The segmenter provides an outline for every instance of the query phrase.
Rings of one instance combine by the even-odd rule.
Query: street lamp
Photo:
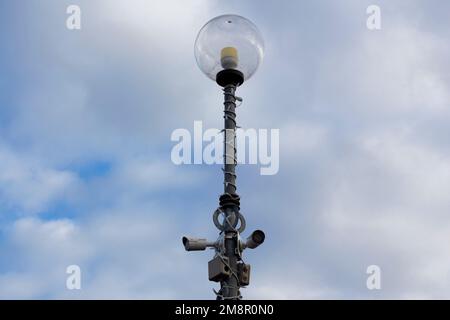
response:
[[[195,42],[195,55],[198,66],[206,75],[214,81],[221,81],[221,77],[225,70],[234,70],[234,73],[241,74],[242,78],[238,85],[242,84],[244,80],[248,80],[255,73],[263,59],[264,47],[264,42],[259,31],[253,23],[245,18],[235,15],[222,15],[211,20],[203,26],[199,33]],[[218,85],[225,86],[222,82]]]
[[[195,55],[198,66],[205,74],[223,88],[224,96],[224,168],[224,192],[219,199],[219,206],[213,214],[213,222],[220,232],[219,238],[214,243],[204,239],[183,237],[183,244],[188,252],[215,248],[215,256],[208,264],[209,281],[220,282],[221,289],[216,293],[218,299],[242,299],[240,288],[249,285],[250,277],[250,266],[243,261],[242,254],[243,250],[247,248],[254,249],[264,242],[265,238],[264,232],[260,230],[254,231],[244,242],[239,235],[245,230],[246,224],[244,217],[240,212],[240,198],[236,191],[236,175],[235,168],[237,163],[236,152],[236,101],[241,99],[235,96],[236,89],[251,77],[255,73],[263,58],[264,44],[261,34],[252,22],[238,15],[221,15],[207,22],[200,31],[195,42]]]

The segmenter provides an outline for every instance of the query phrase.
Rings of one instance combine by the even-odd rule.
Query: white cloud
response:
[[[323,148],[325,143],[328,141],[327,133],[327,129],[324,125],[297,121],[286,124],[280,130],[280,137],[281,149],[284,157],[288,159],[288,158],[317,152],[319,148]]]
[[[316,93],[320,102],[326,102],[323,107],[353,112],[359,115],[373,115],[377,117],[388,116],[418,117],[422,115],[446,114],[450,112],[449,80],[442,69],[442,63],[450,52],[450,47],[444,39],[438,35],[423,31],[404,24],[394,24],[380,31],[364,33],[349,47],[342,48],[341,50],[328,55],[326,60],[320,65],[321,75],[318,80]],[[328,94],[319,94],[324,91]]]
[[[75,263],[82,263],[91,253],[91,248],[84,238],[80,229],[74,222],[67,219],[45,221],[35,218],[21,218],[8,227],[3,227],[4,231],[7,236],[6,241],[1,244],[3,250],[7,250],[15,254],[10,255],[8,264],[13,265],[13,270],[2,274],[0,278],[0,297],[9,299],[13,298],[26,299],[52,295],[65,289],[66,267]]]
[[[19,219],[7,230],[8,242],[1,245],[4,250],[13,250],[16,254],[9,259],[16,271],[3,273],[0,278],[0,296],[4,298],[31,298],[41,296],[52,298],[149,298],[173,297],[176,291],[173,280],[181,281],[178,268],[184,267],[181,257],[183,251],[179,237],[167,232],[169,228],[168,221],[161,212],[149,212],[147,208],[127,207],[106,212],[93,212],[87,221],[77,222],[66,219],[45,221],[32,218]],[[67,290],[65,286],[67,276],[66,267],[73,264],[79,265],[81,269],[82,290],[78,291]],[[173,273],[172,281],[167,278],[168,273]],[[26,263],[26,268],[21,267],[21,263]],[[178,259],[178,264],[172,263]]]
[[[36,160],[27,158],[26,154],[14,152],[4,144],[0,144],[0,162],[2,166],[0,173],[0,202],[7,214],[9,210],[18,210],[25,213],[35,213],[46,210],[53,201],[60,200],[66,197],[68,193],[74,190],[77,186],[79,182],[77,176],[68,171],[52,169],[43,165]]]
[[[292,234],[301,230],[299,237],[286,237],[285,253],[291,255],[291,264],[311,268],[314,275],[314,266],[320,263],[320,269],[326,268],[331,274],[318,269],[316,276],[323,279],[317,283],[327,283],[331,291],[324,293],[324,297],[377,297],[374,293],[364,289],[365,267],[370,264],[380,265],[383,273],[383,285],[382,296],[388,298],[412,298],[417,297],[444,298],[450,289],[448,283],[450,260],[448,259],[450,222],[448,215],[450,205],[446,191],[450,188],[450,163],[448,155],[418,142],[410,130],[393,130],[385,129],[378,132],[369,132],[353,140],[345,155],[336,156],[331,162],[326,161],[324,165],[332,165],[320,179],[319,185],[328,186],[320,191],[320,202],[313,206],[315,213],[311,215],[307,206],[300,205],[299,212],[293,213],[291,208],[284,208],[279,215],[286,225],[285,233]],[[294,253],[297,247],[305,248],[305,242],[310,244],[314,257],[307,258],[305,252]],[[339,276],[346,280],[350,291],[344,291]],[[304,284],[300,278],[293,281],[301,288]],[[303,189],[293,187],[294,192],[304,193]],[[288,292],[291,285],[284,279]],[[296,175],[290,183],[295,183]]]

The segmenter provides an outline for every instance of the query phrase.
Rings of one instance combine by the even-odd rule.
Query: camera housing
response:
[[[208,247],[214,247],[215,245],[214,243],[206,241],[208,240],[206,239],[200,238],[186,237],[186,236],[182,238],[182,241],[186,251],[202,251],[206,249]]]
[[[265,235],[263,231],[261,230],[256,230],[252,232],[252,233],[246,240],[244,244],[244,248],[247,248],[254,249],[263,243],[265,239]]]

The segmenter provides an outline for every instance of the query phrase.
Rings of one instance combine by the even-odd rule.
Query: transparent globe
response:
[[[222,15],[211,20],[203,26],[198,35],[195,42],[195,55],[198,66],[208,77],[215,81],[218,73],[225,69],[234,69],[243,73],[244,80],[248,80],[255,73],[263,59],[264,49],[264,41],[258,29],[252,22],[245,18],[237,15]]]

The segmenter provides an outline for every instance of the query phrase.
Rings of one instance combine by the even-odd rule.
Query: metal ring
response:
[[[220,231],[224,231],[224,227],[223,225],[219,223],[218,218],[219,214],[223,213],[223,211],[220,207],[216,209],[213,215],[213,221],[215,225]]]
[[[245,230],[246,226],[246,221],[243,215],[239,212],[238,211],[240,223],[240,228],[239,226],[238,232],[241,233]]]
[[[213,215],[213,221],[215,225],[220,231],[224,231],[225,229],[225,223],[226,217],[224,218],[224,222],[222,225],[219,221],[218,218],[220,214],[225,214],[223,210],[219,206],[215,211]],[[235,225],[233,226],[229,225],[234,229],[236,228],[238,222],[240,222],[239,228],[235,231],[241,233],[245,230],[246,226],[246,221],[243,215],[239,212],[237,212],[237,221]]]

